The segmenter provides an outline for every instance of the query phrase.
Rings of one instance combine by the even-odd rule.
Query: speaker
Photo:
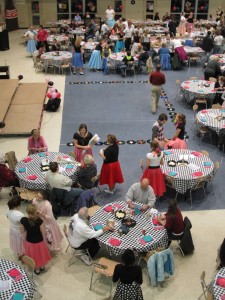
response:
[[[9,49],[9,43],[8,30],[2,30],[4,31],[0,32],[0,51],[10,50]]]
[[[0,79],[10,79],[9,70],[9,66],[0,66]]]

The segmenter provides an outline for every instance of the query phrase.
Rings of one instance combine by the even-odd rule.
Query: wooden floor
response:
[[[2,129],[0,134],[3,136],[10,135],[29,135],[32,129],[40,127],[43,113],[43,105],[46,97],[47,85],[46,83],[18,83],[18,79],[16,89],[14,80],[0,80],[0,88],[4,86],[4,94],[6,95],[4,99],[8,98],[7,102],[5,99],[3,103],[0,99],[0,108],[3,107],[5,116],[2,112],[2,119],[5,123],[5,127]],[[9,81],[12,81],[7,83],[6,87],[4,82]],[[6,104],[7,103],[8,107],[6,110]],[[12,92],[14,87],[14,94]],[[11,94],[9,91],[6,90],[11,90]],[[9,103],[9,101],[11,95],[11,99]]]

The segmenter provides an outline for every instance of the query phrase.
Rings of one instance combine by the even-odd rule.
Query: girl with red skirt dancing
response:
[[[163,195],[165,193],[166,189],[163,173],[162,172],[160,166],[164,164],[163,153],[160,149],[159,146],[158,142],[154,141],[152,141],[150,145],[152,152],[147,154],[146,164],[146,168],[144,172],[141,180],[144,178],[148,178],[150,186],[154,189],[155,196],[159,197]]]
[[[81,124],[79,127],[78,132],[74,133],[73,138],[74,139],[75,153],[76,161],[77,161],[83,164],[84,156],[87,154],[89,154],[93,156],[91,146],[88,145],[89,142],[93,136],[92,133],[88,132],[86,124]]]
[[[119,161],[118,162],[119,149],[118,142],[115,136],[115,135],[110,134],[108,135],[107,136],[107,142],[109,146],[105,149],[101,149],[99,153],[101,157],[102,157],[104,161],[102,167],[100,177],[100,185],[107,184],[108,184],[109,188],[104,190],[106,193],[113,194],[115,185],[117,183],[123,183],[124,181]]]
[[[48,250],[44,239],[46,239],[46,233],[43,221],[39,218],[36,206],[32,204],[28,205],[26,211],[29,217],[24,217],[20,220],[21,225],[20,229],[22,233],[26,232],[26,240],[24,244],[24,253],[35,261],[35,273],[38,274],[45,269],[45,265],[51,260],[51,257]]]

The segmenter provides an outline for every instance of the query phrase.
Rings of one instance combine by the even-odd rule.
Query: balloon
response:
[[[55,88],[52,88],[50,89],[51,93],[55,92]]]
[[[53,86],[55,84],[51,81],[49,81],[48,84],[49,86]]]
[[[48,91],[47,96],[48,98],[52,98],[52,94],[49,92]]]
[[[61,95],[58,91],[57,96],[58,99],[59,97],[60,99]]]
[[[173,11],[176,11],[176,6],[173,6]]]
[[[204,10],[204,6],[201,6],[200,9],[203,10]]]
[[[23,75],[19,75],[18,78],[20,80],[22,80],[23,79]]]
[[[55,99],[57,95],[56,91],[55,93],[54,91],[51,95],[52,99]]]
[[[45,80],[47,83],[51,80],[47,77],[46,76]]]

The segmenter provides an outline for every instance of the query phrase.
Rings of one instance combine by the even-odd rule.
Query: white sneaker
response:
[[[104,193],[105,192],[109,194],[113,194],[113,191],[112,191],[108,189],[104,189]]]
[[[88,255],[85,254],[81,256],[81,259],[87,266],[91,266],[92,264],[92,263]]]
[[[85,73],[81,72],[80,71],[80,75],[85,75]]]

